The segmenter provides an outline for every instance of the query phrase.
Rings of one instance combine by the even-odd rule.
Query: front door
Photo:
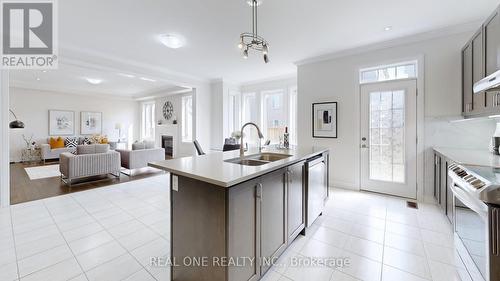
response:
[[[393,81],[361,85],[361,138],[360,142],[361,152],[361,189],[380,193],[416,199],[416,111],[416,79]]]

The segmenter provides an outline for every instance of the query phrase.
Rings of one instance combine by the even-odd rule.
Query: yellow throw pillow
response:
[[[52,149],[63,148],[65,147],[64,140],[63,138],[59,137],[58,136],[57,141],[56,139],[53,147],[51,144],[51,147]]]
[[[57,144],[57,140],[55,138],[51,137],[50,136],[49,142],[50,148],[53,149],[54,149]]]
[[[103,139],[102,137],[100,143],[103,144],[108,144],[108,140],[107,137],[103,137]]]

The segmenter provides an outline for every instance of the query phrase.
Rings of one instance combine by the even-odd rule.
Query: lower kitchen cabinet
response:
[[[268,270],[274,257],[278,257],[285,249],[287,245],[287,230],[286,226],[287,218],[287,197],[286,195],[287,185],[285,181],[286,177],[286,169],[282,169],[266,175],[260,178],[258,185],[260,197],[261,214],[265,214],[261,216],[260,231],[261,235],[260,239],[261,255],[262,259],[261,272],[263,273]]]
[[[448,190],[447,183],[448,183],[447,168],[448,168],[447,159],[442,157],[441,160],[441,166],[440,171],[441,175],[440,180],[440,193],[441,191],[440,199],[441,197],[440,205],[441,209],[446,213],[447,203],[447,188]]]
[[[228,256],[232,258],[247,257],[256,260],[261,256],[260,249],[260,231],[261,203],[260,198],[256,197],[257,191],[257,183],[254,179],[234,187],[229,191],[228,210]],[[243,266],[233,267],[228,267],[228,280],[258,280],[260,277],[260,268],[256,262],[251,263],[247,263]]]
[[[451,160],[437,153],[434,153],[434,197],[440,208],[452,223],[453,217],[453,196],[452,192],[449,187],[450,181],[448,174],[448,167],[452,164]]]
[[[287,206],[287,215],[288,243],[291,244],[297,235],[304,229],[305,225],[305,195],[304,172],[304,162],[300,162],[289,167],[287,171],[287,187],[288,185],[287,194],[288,199]]]
[[[305,227],[305,199],[303,179],[304,162],[300,162],[289,167],[275,171],[255,179],[230,188],[228,202],[228,257],[251,257],[256,263],[233,267],[229,267],[228,272],[229,280],[256,280],[265,273],[276,259]]]

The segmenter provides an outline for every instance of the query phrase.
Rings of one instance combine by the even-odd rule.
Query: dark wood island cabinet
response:
[[[306,220],[306,186],[304,182],[306,170],[304,166],[308,159],[321,154],[328,156],[328,151],[322,150],[312,154],[300,155],[264,169],[259,169],[255,176],[233,184],[228,182],[226,186],[202,177],[195,177],[183,172],[171,171],[171,260],[174,264],[171,268],[172,280],[178,281],[191,280],[238,281],[259,280],[299,234],[304,233]],[[151,166],[167,169],[166,162],[152,163]],[[253,167],[236,167],[255,172]],[[195,161],[211,161],[208,159],[196,159]],[[200,165],[190,165],[191,168]]]

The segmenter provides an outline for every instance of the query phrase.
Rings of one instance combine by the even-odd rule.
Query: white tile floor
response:
[[[11,281],[18,280],[55,281],[62,280],[82,281],[145,280],[169,280],[169,268],[153,267],[149,264],[150,257],[167,256],[169,252],[169,224],[167,176],[163,175],[142,180],[12,206],[0,210],[0,280]],[[263,279],[267,281],[278,280],[326,280],[470,280],[453,248],[453,238],[450,224],[435,206],[421,203],[419,210],[408,209],[403,200],[373,194],[334,189],[332,199],[328,202],[325,212],[307,232],[307,236],[298,238]],[[291,264],[292,257],[347,257],[351,264],[345,268],[319,267],[298,267]]]

